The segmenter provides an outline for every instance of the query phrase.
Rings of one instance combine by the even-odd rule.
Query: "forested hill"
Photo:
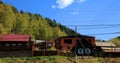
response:
[[[20,12],[14,7],[10,5],[6,4],[1,1],[0,2],[0,34],[10,34],[10,33],[14,34],[12,33],[17,34],[29,34],[31,35],[33,39],[45,39],[45,38],[49,40],[52,39],[54,39],[60,36],[71,35],[71,34],[75,34],[76,32],[71,29],[70,29],[65,26],[61,25],[61,24],[56,22],[55,20],[51,20],[50,18],[45,18],[43,17],[39,14],[33,14],[29,12],[24,12],[22,9]]]
[[[117,47],[120,47],[120,36],[115,38],[109,40],[109,41],[114,43]]]

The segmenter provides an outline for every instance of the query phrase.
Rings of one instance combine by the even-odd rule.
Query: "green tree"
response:
[[[70,29],[65,26],[61,25],[61,24],[56,22],[56,20],[52,20],[49,18],[43,18],[40,14],[34,13],[36,14],[33,14],[29,12],[24,12],[22,9],[19,13],[18,10],[16,8],[10,5],[4,4],[1,0],[0,3],[0,34],[7,34],[11,33],[20,34],[27,34],[31,35],[33,39],[44,39],[49,40],[56,39],[58,37],[72,34],[77,33],[71,29]]]
[[[15,15],[11,8],[11,6],[4,5],[0,5],[1,6],[0,9],[1,9],[0,12],[0,23],[4,24],[3,25],[3,26],[7,32],[7,33],[11,33],[11,29],[13,28],[13,24],[16,19],[15,20]]]
[[[118,37],[116,38],[114,38],[108,41],[115,43],[114,44],[118,47],[120,47],[120,38]]]

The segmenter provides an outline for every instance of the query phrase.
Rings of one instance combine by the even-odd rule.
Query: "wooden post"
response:
[[[34,56],[34,42],[32,42],[32,56]]]

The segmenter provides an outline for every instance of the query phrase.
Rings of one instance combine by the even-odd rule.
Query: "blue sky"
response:
[[[20,11],[20,10],[24,10],[25,12],[29,11],[28,12],[41,14],[44,17],[48,17],[52,19],[54,19],[58,22],[71,28],[74,29],[74,26],[67,26],[70,25],[97,25],[106,24],[104,25],[111,24],[120,24],[120,0],[2,0],[6,3],[11,5],[15,7]],[[93,27],[98,29],[90,29],[88,28],[92,28],[88,26],[87,29],[83,29],[83,27],[78,26],[78,28],[77,32],[78,32],[85,35],[92,34],[105,33],[120,32],[120,28],[119,28],[120,26],[108,28],[101,28]],[[120,36],[120,34],[110,34],[108,35],[92,35],[95,36],[97,40],[98,39],[108,40],[115,37]]]

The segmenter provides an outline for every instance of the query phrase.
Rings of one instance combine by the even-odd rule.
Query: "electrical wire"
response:
[[[111,33],[104,33],[92,34],[86,34],[89,35],[105,35],[116,34],[120,34],[120,32],[113,32]]]
[[[92,28],[88,27],[89,28],[78,28],[78,30],[88,30],[99,29],[109,29],[114,28],[115,29],[116,28],[120,28],[120,27],[96,27]]]
[[[96,25],[67,25],[65,26],[74,27],[73,31],[76,27],[77,29],[78,30],[86,30],[99,29],[100,30],[106,28],[120,28],[120,24],[100,24]],[[89,35],[103,35],[116,34],[120,34],[119,30],[118,32],[104,33],[90,34],[86,34]],[[41,27],[39,28],[44,27],[48,27],[46,26],[29,26],[27,27],[18,27],[15,29],[20,28],[25,28],[34,27],[32,28],[37,27]],[[61,27],[59,26],[49,26],[52,27]],[[9,29],[9,26],[5,26],[8,27]]]
[[[95,25],[67,25],[65,26],[71,27],[75,26],[80,27],[89,27],[87,26],[91,27],[98,26],[96,27],[105,26],[120,26],[120,24],[99,24]]]

